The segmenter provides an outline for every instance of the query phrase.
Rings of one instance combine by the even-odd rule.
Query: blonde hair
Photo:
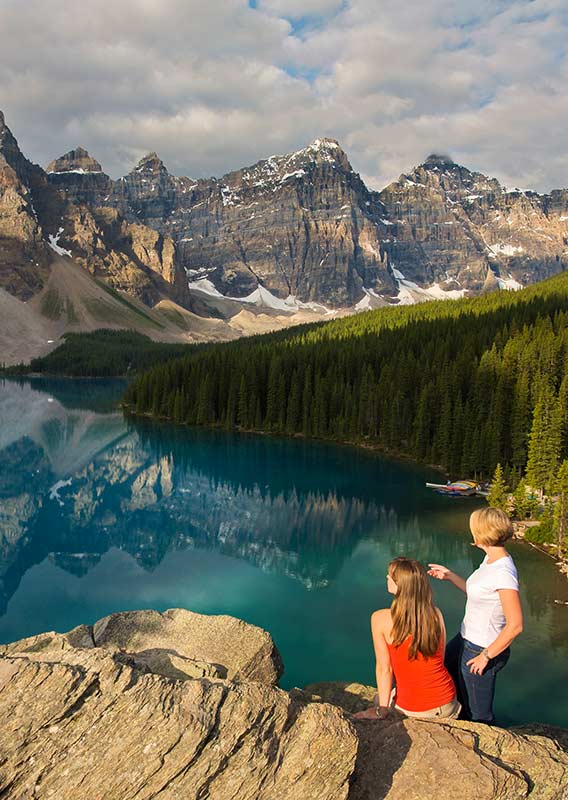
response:
[[[473,512],[470,517],[470,528],[476,543],[487,546],[497,546],[502,545],[512,538],[514,531],[512,523],[506,513],[500,509],[491,507],[478,509]]]
[[[426,569],[418,561],[399,556],[389,563],[389,573],[397,586],[397,591],[391,606],[392,628],[392,644],[399,647],[410,635],[409,658],[414,661],[420,652],[425,658],[433,656],[437,652],[442,634],[442,629],[439,614],[434,604],[432,592]]]

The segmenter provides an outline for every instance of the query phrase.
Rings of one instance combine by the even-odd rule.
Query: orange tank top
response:
[[[396,682],[396,705],[405,710],[416,712],[429,710],[447,704],[455,698],[456,692],[452,678],[444,665],[444,657],[441,640],[438,650],[434,656],[426,658],[418,652],[417,659],[409,660],[409,647],[411,639],[410,635],[398,647],[387,643],[390,659]]]

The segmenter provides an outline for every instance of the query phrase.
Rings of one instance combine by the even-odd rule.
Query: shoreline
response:
[[[134,412],[130,406],[120,402],[119,406],[125,414],[137,418],[147,419],[162,423],[166,423],[176,427],[222,431],[227,433],[289,439],[297,439],[308,442],[310,441],[352,448],[406,463],[410,463],[416,466],[429,468],[450,480],[450,475],[442,466],[421,461],[414,457],[402,451],[386,448],[378,443],[373,444],[369,442],[344,439],[336,439],[323,437],[307,436],[298,432],[293,433],[269,431],[254,429],[228,428],[218,424],[210,424],[196,425],[183,422],[176,423],[170,417],[157,416],[147,412]]]
[[[514,540],[530,545],[534,549],[554,561],[558,571],[568,579],[568,558],[559,558],[551,549],[555,549],[555,545],[546,546],[526,539],[524,534],[527,528],[534,527],[528,523],[532,522],[529,520],[525,521],[513,521],[513,525],[515,530]]]
[[[187,423],[175,423],[170,417],[160,417],[147,412],[136,412],[129,406],[121,402],[118,406],[126,416],[150,420],[161,423],[166,423],[175,427],[214,430],[243,435],[263,436],[276,438],[295,439],[332,444],[336,446],[348,447],[371,454],[388,458],[405,463],[410,463],[418,467],[428,468],[450,479],[450,475],[442,466],[423,462],[403,452],[390,450],[378,444],[373,444],[369,442],[315,437],[307,437],[301,433],[272,432],[260,430],[242,430],[238,428],[229,429],[221,425],[208,424],[200,425],[191,425]],[[529,526],[517,520],[512,520],[515,528],[514,540],[523,542],[555,561],[556,569],[568,579],[568,559],[560,559],[544,546],[527,540],[524,536],[519,534],[519,528],[523,529]]]

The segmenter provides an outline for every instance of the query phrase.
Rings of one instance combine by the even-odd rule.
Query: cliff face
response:
[[[125,177],[113,183],[105,203],[117,209],[126,220],[146,224],[176,242],[176,250],[191,283],[207,277],[222,294],[245,298],[261,285],[280,298],[292,295],[302,301],[324,302],[334,306],[351,306],[363,296],[363,287],[394,292],[395,283],[380,248],[381,219],[386,213],[376,194],[368,191],[336,141],[322,138],[294,154],[274,157],[216,179],[195,181],[188,178],[171,176],[155,153],[149,154]],[[92,206],[101,203],[99,194],[90,188],[91,175],[77,170],[67,170],[58,174],[51,172],[50,179],[67,188],[68,196],[83,197]]]
[[[354,305],[364,294],[363,287],[392,294],[396,287],[380,246],[383,207],[375,194],[368,191],[358,175],[353,171],[345,154],[335,141],[322,139],[293,155],[274,157],[205,185],[200,182],[190,194],[191,207],[178,209],[167,222],[168,229],[176,239],[180,256],[192,281],[206,276],[221,293],[243,297],[254,291],[259,284],[282,299],[291,295],[304,302],[317,301],[334,307]]]
[[[50,249],[69,255],[89,271],[152,306],[165,297],[204,315],[231,317],[250,305],[290,315],[300,310],[321,313],[327,308],[360,309],[503,288],[518,288],[564,269],[568,260],[568,190],[558,189],[547,195],[503,188],[498,181],[454,163],[447,157],[434,155],[380,192],[369,191],[336,141],[323,138],[292,154],[271,157],[217,179],[198,180],[171,175],[155,152],[147,154],[127,176],[113,181],[83,147],[78,148],[51,162],[46,171],[24,159],[2,116],[0,128],[0,285],[25,300],[46,282]],[[232,297],[246,302],[235,307]]]
[[[25,300],[29,298],[43,286],[48,274],[49,255],[34,203],[35,197],[45,189],[47,182],[42,180],[42,170],[26,160],[20,152],[16,141],[5,123],[4,116],[0,110],[0,266],[1,286],[11,293]]]
[[[6,797],[55,797],[64,800],[94,796],[102,798],[163,798],[268,800],[316,798],[320,800],[398,800],[460,797],[464,800],[561,800],[568,785],[568,733],[561,729],[544,728],[507,730],[467,722],[406,719],[399,716],[382,722],[350,719],[350,712],[369,706],[374,689],[356,684],[322,684],[286,693],[275,686],[282,669],[277,649],[267,632],[231,617],[194,614],[182,609],[171,609],[161,614],[153,611],[118,613],[63,634],[45,633],[0,648],[0,790]]]
[[[102,170],[101,165],[81,146],[50,162],[46,169],[50,184],[56,188],[62,190],[70,201],[77,203],[102,206],[111,188],[112,181]],[[82,176],[80,181],[69,180],[70,175]]]
[[[110,285],[134,295],[150,306],[164,297],[187,303],[188,293],[185,273],[176,259],[173,240],[139,223],[127,222],[116,209],[103,206],[113,182],[103,173],[99,164],[81,147],[49,164],[48,174],[40,167],[29,162],[22,154],[15,139],[5,123],[4,116],[0,113],[0,287],[22,300],[27,300],[44,286],[49,276],[54,255],[71,258],[94,274],[107,280]]]
[[[568,230],[567,191],[559,190],[546,195],[516,189],[507,191],[497,180],[471,171],[441,156],[431,156],[425,163],[386,188],[380,195],[391,221],[390,234],[383,243],[391,264],[408,279],[422,285],[445,280],[457,288],[480,291],[492,272],[498,285],[514,288],[512,281],[525,285],[547,277],[568,265]]]
[[[454,296],[496,288],[517,288],[562,270],[568,258],[568,191],[556,190],[549,195],[503,188],[498,181],[454,163],[447,157],[432,155],[421,165],[380,192],[369,191],[336,141],[320,138],[299,152],[270,158],[217,179],[195,181],[170,175],[156,153],[148,154],[129,175],[113,183],[104,201],[131,222],[140,222],[171,238],[193,290],[215,290],[226,296],[247,297],[260,286],[282,299],[291,295],[302,302],[318,302],[334,307],[372,307],[391,302],[412,302],[430,297]],[[96,191],[87,192],[91,176],[69,169],[50,179],[64,182],[70,196],[81,196],[92,206],[102,202]]]

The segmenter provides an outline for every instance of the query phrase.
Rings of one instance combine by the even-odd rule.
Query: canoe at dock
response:
[[[449,496],[470,496],[478,494],[481,488],[475,481],[458,481],[445,484],[440,484],[426,483],[426,487],[434,489],[438,493]]]

